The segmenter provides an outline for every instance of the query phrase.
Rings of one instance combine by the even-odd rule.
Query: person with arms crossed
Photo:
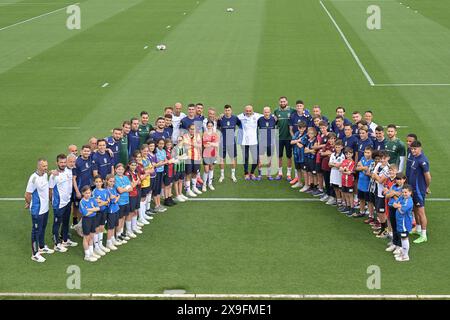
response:
[[[219,145],[219,137],[215,130],[213,121],[208,120],[205,131],[202,138],[203,148],[203,163],[204,167],[203,180],[202,192],[207,192],[207,185],[211,191],[214,191],[215,189],[213,185],[213,176],[214,168],[217,158],[217,149]]]
[[[272,157],[275,149],[276,141],[276,119],[271,113],[270,107],[266,106],[263,110],[263,117],[259,118],[257,123],[258,127],[259,163],[258,165],[259,169],[259,174],[258,179],[261,179],[261,171],[263,167],[267,169],[266,175],[268,180],[273,180],[271,173]]]
[[[87,185],[82,187],[81,192],[83,196],[80,202],[80,211],[83,216],[82,220],[83,238],[83,246],[85,253],[84,260],[90,262],[95,262],[102,257],[94,252],[94,239],[96,224],[96,214],[100,209],[95,199],[91,197],[91,188]]]
[[[288,101],[286,97],[283,96],[279,98],[279,107],[274,111],[274,115],[277,119],[278,135],[278,155],[279,159],[278,166],[278,174],[275,180],[281,180],[283,176],[283,156],[284,150],[286,151],[287,163],[287,179],[290,183],[291,179],[292,163],[292,147],[290,143],[292,137],[289,128],[291,115],[293,111],[288,105]]]
[[[120,150],[121,146],[122,130],[121,128],[115,128],[112,130],[112,134],[110,137],[106,137],[104,140],[106,141],[107,145],[107,150],[111,151],[112,153],[112,165],[114,166],[118,163],[120,162]]]
[[[404,185],[402,191],[402,195],[394,202],[393,206],[396,210],[397,230],[401,239],[402,249],[401,253],[395,256],[396,261],[402,262],[409,261],[409,240],[408,236],[412,229],[412,219],[413,201],[411,195],[413,192],[413,188],[408,185]]]
[[[140,145],[139,126],[139,119],[137,118],[132,118],[130,121],[131,125],[131,129],[128,134],[128,159],[130,159],[134,152],[134,151],[138,150]]]

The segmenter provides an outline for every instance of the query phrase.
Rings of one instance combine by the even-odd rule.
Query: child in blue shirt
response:
[[[98,255],[103,256],[111,250],[103,246],[103,236],[104,228],[106,221],[107,210],[109,203],[109,194],[107,190],[102,187],[104,182],[101,176],[96,176],[94,179],[94,183],[96,187],[93,191],[93,198],[95,198],[99,207],[101,211],[97,212],[96,231],[94,238],[94,252]]]
[[[395,256],[395,259],[400,262],[409,261],[409,240],[408,236],[412,229],[412,224],[413,218],[412,213],[413,209],[412,192],[412,187],[409,185],[404,185],[402,191],[402,195],[397,199],[399,200],[394,201],[393,206],[396,210],[397,230],[401,239],[402,248],[402,252],[398,255]]]
[[[91,262],[97,261],[101,256],[94,253],[93,242],[95,233],[96,223],[96,212],[101,211],[97,203],[94,198],[91,197],[92,193],[89,186],[85,186],[81,189],[82,197],[79,206],[79,210],[83,217],[82,220],[83,242],[83,246],[85,251],[85,256],[84,260]]]
[[[118,224],[119,212],[120,207],[118,203],[120,198],[120,196],[115,186],[115,177],[112,173],[106,177],[106,183],[107,189],[109,196],[109,204],[107,210],[107,243],[106,248],[113,250],[117,250],[116,245],[120,245],[121,243],[116,241],[114,237],[114,231]]]

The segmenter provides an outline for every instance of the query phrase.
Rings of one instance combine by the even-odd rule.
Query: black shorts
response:
[[[97,219],[96,216],[90,217],[83,216],[82,219],[82,231],[84,236],[87,236],[91,234],[91,233],[95,233]]]
[[[295,162],[294,165],[296,170],[302,170],[304,169],[304,165],[303,163],[299,163]]]
[[[398,232],[398,236],[401,238],[407,238],[409,234],[409,232],[407,231],[403,232]]]
[[[219,154],[223,160],[224,159],[227,157],[227,154],[231,159],[235,159],[237,156],[237,145],[236,143],[227,145],[224,145],[223,143],[219,145]]]
[[[315,170],[317,174],[319,174],[323,173],[321,166],[321,163],[315,163]]]
[[[278,149],[278,154],[279,158],[282,158],[284,149],[286,150],[286,155],[288,159],[292,158],[292,149],[291,140],[279,140]]]
[[[352,187],[350,187],[342,186],[342,192],[345,193],[352,193],[354,192],[354,188]]]
[[[169,177],[166,173],[163,178],[163,182],[165,186],[168,186],[173,183],[173,181],[174,177],[172,176],[173,177]]]
[[[116,226],[117,228],[119,217],[119,212],[115,212],[117,213],[108,213],[107,216],[107,229],[109,230],[113,230]]]
[[[148,187],[142,188],[141,191],[141,198],[145,198],[150,192],[151,191],[151,187],[150,186]]]
[[[386,208],[385,201],[385,197],[381,198],[377,196],[375,200],[375,204],[376,212],[381,213],[385,213],[385,206]]]
[[[158,172],[160,173],[156,173],[156,177],[151,180],[152,194],[153,196],[157,196],[160,195],[162,189],[163,179],[164,172]]]
[[[129,215],[130,211],[130,205],[128,204],[124,204],[126,205],[119,205],[119,219],[125,217],[127,217]]]
[[[185,165],[185,171],[186,175],[191,174],[196,174],[200,169],[200,163],[198,163],[198,161],[191,160],[187,160],[186,164]]]
[[[336,189],[341,190],[342,188],[342,187],[336,184],[331,184],[331,188],[332,187]]]
[[[374,206],[376,203],[376,198],[377,198],[375,194],[369,191],[368,194],[369,192],[369,202],[373,204]]]
[[[73,204],[75,208],[79,208],[79,203],[81,199],[79,199],[76,197],[76,193],[77,192],[73,191],[71,197],[71,201]]]
[[[105,225],[106,219],[106,210],[101,211],[97,212],[96,219],[96,227],[103,226]]]
[[[271,156],[272,158],[273,150],[274,146],[270,145],[267,146],[258,148],[258,154],[261,156],[266,156],[270,158]]]
[[[174,182],[181,181],[179,180],[184,180],[185,176],[185,173],[183,172],[176,172],[174,176]]]
[[[364,201],[368,202],[369,200],[369,192],[365,192],[360,190],[358,190],[358,199]]]
[[[316,169],[316,165],[315,160],[314,158],[306,158],[306,163],[305,161],[306,167],[306,171],[312,173],[312,174],[316,174],[317,173]]]
[[[138,196],[134,197],[129,197],[129,206],[130,212],[134,212],[134,211],[139,209],[140,207],[140,197]]]

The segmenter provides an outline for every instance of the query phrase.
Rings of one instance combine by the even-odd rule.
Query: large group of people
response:
[[[70,237],[70,228],[74,229],[83,239],[84,259],[92,263],[139,235],[157,213],[163,213],[173,206],[215,189],[214,166],[219,165],[219,184],[225,180],[225,167],[231,168],[231,181],[238,182],[236,171],[238,162],[243,164],[244,180],[283,180],[283,163],[287,164],[286,179],[292,188],[316,197],[349,217],[364,218],[377,238],[389,239],[386,251],[393,252],[396,261],[409,261],[409,234],[420,236],[413,243],[427,242],[425,204],[431,181],[429,163],[415,134],[408,134],[405,145],[397,136],[397,128],[393,123],[384,127],[374,123],[372,111],[353,112],[350,120],[345,117],[345,107],[337,107],[331,123],[317,104],[308,110],[301,100],[296,101],[294,108],[290,107],[286,97],[280,97],[278,107],[273,110],[268,106],[264,106],[262,114],[255,112],[252,105],[245,106],[242,113],[235,115],[230,105],[225,105],[221,113],[209,107],[205,116],[203,103],[189,104],[185,115],[181,102],[167,108],[151,125],[148,112],[144,111],[112,130],[111,136],[101,139],[92,136],[80,149],[75,145],[70,145],[66,154],[62,153],[56,156],[56,169],[49,171],[47,159],[39,158],[36,170],[29,179],[25,195],[26,207],[30,209],[32,220],[32,261],[45,262],[44,254],[66,251],[78,244]],[[47,246],[44,239],[50,204],[53,209],[53,250]]]

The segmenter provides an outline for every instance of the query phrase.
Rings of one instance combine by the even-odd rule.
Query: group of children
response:
[[[366,146],[362,157],[355,162],[354,148],[344,146],[344,142],[333,132],[327,132],[328,124],[320,123],[322,134],[318,134],[317,130],[312,127],[307,128],[306,123],[300,122],[298,126],[298,131],[291,142],[294,146],[294,162],[299,177],[303,177],[305,183],[301,187],[300,192],[310,193],[314,196],[320,196],[320,201],[324,202],[329,205],[337,206],[338,211],[350,217],[368,217],[364,222],[370,226],[377,238],[390,239],[386,251],[393,252],[396,261],[409,261],[409,244],[408,235],[413,227],[413,212],[412,187],[406,184],[406,174],[399,172],[397,164],[389,164],[390,155],[388,151],[382,150],[376,150],[371,146]],[[367,127],[363,127],[359,130],[367,131]]]

